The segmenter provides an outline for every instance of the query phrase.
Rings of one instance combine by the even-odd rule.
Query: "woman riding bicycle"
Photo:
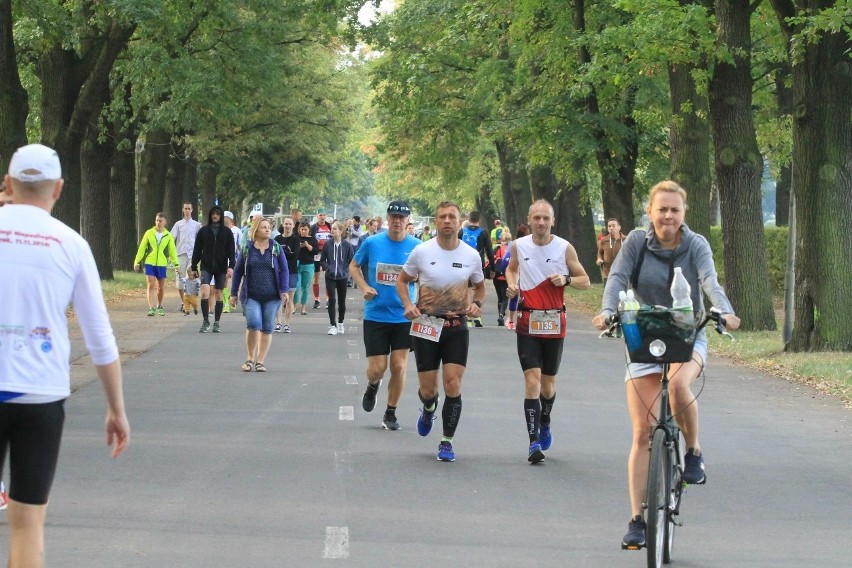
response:
[[[728,329],[738,329],[740,322],[718,281],[710,245],[704,237],[691,231],[683,222],[687,205],[686,191],[673,181],[662,181],[651,188],[647,209],[650,220],[649,230],[635,230],[630,233],[612,267],[603,296],[601,313],[592,320],[596,328],[606,329],[606,318],[617,310],[619,292],[631,287],[642,304],[672,306],[670,289],[675,266],[680,266],[691,287],[691,299],[696,311],[703,311],[704,295],[723,313]],[[629,363],[625,377],[628,409],[633,427],[632,445],[628,461],[628,478],[632,517],[623,542],[625,546],[642,547],[645,542],[645,523],[642,518],[642,506],[645,496],[649,459],[648,447],[650,428],[656,418],[651,410],[659,393],[662,369],[660,365]],[[683,480],[691,485],[705,482],[704,463],[698,439],[698,405],[690,387],[701,372],[707,357],[707,334],[702,330],[696,337],[692,362],[671,364],[669,389],[671,410],[685,438],[687,450]]]

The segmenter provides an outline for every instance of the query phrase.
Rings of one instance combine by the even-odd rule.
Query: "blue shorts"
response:
[[[145,264],[145,274],[148,276],[152,276],[158,279],[166,279],[167,268],[163,266],[156,266],[148,264]]]
[[[298,285],[299,277],[298,268],[292,272],[289,273],[289,291],[294,293]]]
[[[247,329],[257,331],[268,334],[272,333],[278,311],[281,305],[281,298],[261,302],[252,298],[248,298],[243,304],[243,309],[246,320]]]

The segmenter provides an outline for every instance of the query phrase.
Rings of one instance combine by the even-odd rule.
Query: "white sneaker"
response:
[[[337,326],[337,330],[338,334],[344,334],[345,332],[345,328],[343,323],[338,323]]]
[[[328,331],[327,334],[333,336],[337,335],[338,333],[337,327],[333,325],[331,326],[330,326]]]

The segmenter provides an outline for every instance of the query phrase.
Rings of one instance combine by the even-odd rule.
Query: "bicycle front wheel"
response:
[[[658,428],[654,433],[652,440],[646,494],[646,532],[647,566],[651,568],[661,568],[663,564],[664,552],[667,546],[669,495],[668,487],[671,465],[669,451],[666,444],[666,433],[662,428]]]
[[[676,526],[676,515],[679,514],[683,485],[680,469],[675,464],[683,464],[683,450],[685,443],[682,433],[676,428],[675,433],[674,444],[668,451],[670,467],[668,477],[667,492],[669,500],[669,508],[667,512],[667,517],[665,541],[663,560],[665,564],[671,563],[674,537]]]

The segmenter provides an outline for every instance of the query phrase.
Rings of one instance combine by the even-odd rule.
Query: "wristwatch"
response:
[[[478,306],[480,309],[482,306],[482,302],[478,300],[474,300],[473,302],[472,300],[472,304],[474,304]]]
[[[565,281],[565,285],[563,286],[567,287],[569,286],[571,281],[571,278],[570,274],[564,274]]]

